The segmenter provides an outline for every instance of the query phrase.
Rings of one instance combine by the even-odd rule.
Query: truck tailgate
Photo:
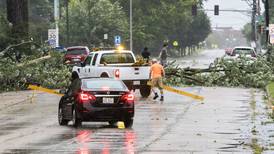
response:
[[[120,74],[120,79],[123,80],[147,80],[149,79],[149,75],[150,67],[148,66],[135,66],[137,67],[132,66],[130,67],[121,67],[119,68]]]

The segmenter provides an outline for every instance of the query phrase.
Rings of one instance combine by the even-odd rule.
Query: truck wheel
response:
[[[109,78],[108,74],[106,73],[102,73],[100,77],[103,78]]]
[[[140,89],[140,93],[142,97],[146,98],[150,95],[151,91],[151,86],[147,85],[141,85]]]

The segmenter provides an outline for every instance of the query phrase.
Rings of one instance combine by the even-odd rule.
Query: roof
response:
[[[98,50],[100,51],[95,51],[91,53],[114,53],[118,52],[125,53],[132,53],[132,51],[126,50],[119,51],[117,50]]]
[[[234,47],[234,49],[237,48],[241,48],[254,49],[253,47],[245,46],[238,46]]]
[[[94,80],[98,81],[96,80],[101,81],[107,81],[105,80],[110,81],[121,81],[113,78],[109,78],[95,77],[87,77],[85,78],[79,78],[82,80]]]
[[[72,47],[67,47],[67,49],[78,48],[89,48],[86,46],[70,46]]]

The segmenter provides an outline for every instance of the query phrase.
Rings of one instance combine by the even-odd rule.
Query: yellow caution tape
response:
[[[197,95],[187,92],[180,90],[164,85],[163,84],[163,89],[167,90],[168,91],[176,93],[182,95],[193,98],[194,99],[203,101],[204,99],[204,97]],[[33,85],[29,85],[28,88],[29,89],[36,90],[48,93],[57,95],[59,96],[63,96],[63,94],[61,94],[58,92],[54,90],[49,89],[38,86]],[[149,80],[148,85],[151,85],[151,83]]]
[[[163,89],[164,89],[171,92],[177,93],[177,94],[193,98],[194,99],[202,101],[204,100],[204,97],[197,95],[184,91],[173,88],[165,85],[163,85]],[[151,83],[149,80],[148,85],[151,85]]]
[[[124,129],[125,127],[125,125],[123,121],[118,121],[117,123],[117,127],[120,129]]]
[[[41,91],[44,92],[57,95],[62,96],[64,95],[62,94],[61,94],[58,92],[54,90],[49,89],[38,86],[33,85],[29,85],[28,88],[28,89]]]

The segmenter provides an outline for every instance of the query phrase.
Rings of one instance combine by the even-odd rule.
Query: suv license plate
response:
[[[140,81],[133,81],[133,85],[140,85]]]
[[[114,98],[103,97],[103,104],[113,104],[114,102]]]

